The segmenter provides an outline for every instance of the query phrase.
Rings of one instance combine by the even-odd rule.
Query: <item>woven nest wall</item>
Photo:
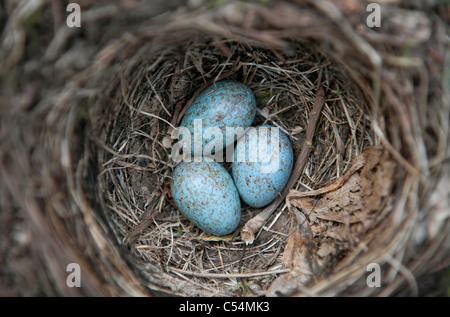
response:
[[[27,5],[25,0],[4,4],[1,61],[1,181],[3,278],[4,294],[123,295],[239,296],[346,295],[416,295],[434,288],[433,275],[449,266],[450,242],[449,84],[448,5],[432,0],[424,4],[381,4],[381,28],[368,28],[366,6],[358,1],[314,1],[208,4],[192,1],[179,7],[177,1],[149,5],[144,1],[93,2],[81,0],[82,28],[68,28],[65,22],[65,4],[41,0]],[[292,140],[296,162],[289,184],[276,203],[260,210],[243,205],[241,224],[235,234],[215,238],[192,225],[175,207],[169,186],[173,169],[171,133],[195,97],[205,87],[224,78],[246,83],[256,95],[258,110],[254,125],[267,123],[280,127]],[[68,263],[79,263],[82,274],[82,288],[67,287]],[[374,264],[380,266],[381,287],[369,287],[368,277]]]

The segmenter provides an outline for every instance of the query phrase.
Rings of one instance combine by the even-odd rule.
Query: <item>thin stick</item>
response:
[[[241,230],[241,234],[242,240],[248,244],[254,243],[255,234],[265,223],[273,212],[286,197],[288,192],[295,184],[303,172],[305,166],[310,152],[313,148],[312,141],[318,120],[320,116],[321,110],[325,102],[325,94],[323,88],[320,86],[316,97],[312,111],[311,111],[306,133],[305,139],[303,143],[301,152],[294,166],[293,171],[284,189],[281,191],[280,196],[275,199],[271,204],[264,208],[261,212],[246,223]]]
[[[214,278],[244,278],[264,276],[266,275],[281,274],[290,272],[290,269],[283,269],[271,271],[258,272],[250,273],[210,273],[192,272],[183,270],[173,267],[169,267],[170,270],[174,272],[186,275],[195,276],[193,277]]]
[[[150,199],[152,200],[152,201],[150,205],[147,209],[145,213],[142,218],[142,221],[131,231],[129,235],[125,238],[124,243],[130,247],[132,247],[136,242],[139,238],[143,232],[150,224],[153,220],[154,213],[157,211],[156,206],[159,200],[160,199],[154,199],[156,195],[154,191]]]

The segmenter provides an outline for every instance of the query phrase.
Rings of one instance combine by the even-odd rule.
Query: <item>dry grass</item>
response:
[[[194,45],[178,46],[176,54],[166,48],[152,52],[153,59],[129,62],[136,65],[130,72],[120,75],[131,79],[114,102],[118,109],[110,114],[114,122],[103,146],[107,150],[100,154],[103,163],[98,179],[107,192],[102,192],[106,209],[110,211],[117,236],[125,245],[133,235],[130,247],[143,262],[157,265],[153,270],[165,270],[180,282],[176,292],[186,295],[230,294],[237,295],[262,295],[277,275],[287,270],[282,267],[282,257],[291,224],[291,220],[285,204],[280,205],[257,234],[255,243],[247,247],[237,232],[233,235],[221,238],[211,236],[196,228],[176,210],[170,195],[170,179],[174,166],[170,156],[170,149],[163,146],[163,139],[170,134],[171,128],[179,119],[172,116],[181,104],[181,114],[198,91],[212,81],[225,78],[244,82],[253,90],[258,102],[258,110],[254,125],[269,124],[278,126],[290,136],[295,150],[295,157],[299,155],[318,85],[323,85],[327,93],[322,119],[319,123],[314,136],[314,153],[308,160],[305,171],[293,188],[302,190],[317,188],[337,178],[349,168],[350,161],[367,146],[374,144],[374,135],[370,129],[372,116],[357,87],[348,82],[327,57],[312,43],[290,42],[290,57],[267,49],[250,47],[238,41],[212,41],[207,37],[199,37]],[[259,211],[244,205],[241,226]],[[229,54],[224,56],[223,49]]]
[[[360,18],[364,8],[343,0],[337,8],[333,2],[324,0],[273,4],[272,8],[251,4],[233,4],[209,10],[188,10],[152,16],[123,29],[115,23],[117,16],[131,21],[144,12],[139,1],[117,10],[111,5],[105,10],[87,0],[84,7],[90,34],[84,36],[91,50],[83,50],[85,65],[80,67],[71,57],[72,39],[80,37],[77,32],[57,32],[61,13],[56,6],[37,1],[38,8],[27,7],[31,12],[11,9],[14,17],[6,26],[8,30],[16,28],[20,37],[2,42],[1,76],[5,83],[2,87],[0,138],[1,142],[0,163],[2,198],[9,200],[1,206],[19,212],[21,221],[27,224],[28,246],[42,267],[52,278],[44,284],[43,292],[73,295],[144,295],[165,293],[183,295],[205,296],[286,294],[291,295],[362,295],[421,294],[416,278],[447,266],[450,234],[448,185],[449,181],[449,115],[448,66],[448,37],[441,6],[432,7],[434,14],[416,13],[423,23],[399,25],[390,13],[405,18],[409,9],[387,4],[384,29],[376,30],[366,28]],[[221,238],[213,237],[197,229],[176,210],[171,199],[169,183],[173,165],[166,139],[194,98],[207,84],[225,78],[246,82],[256,95],[259,109],[254,124],[270,123],[278,126],[290,135],[297,157],[301,150],[319,85],[325,89],[326,97],[305,168],[293,189],[303,191],[318,189],[340,177],[351,168],[351,161],[369,145],[382,144],[398,166],[394,188],[382,209],[376,211],[378,223],[356,237],[338,239],[334,246],[339,252],[322,260],[314,278],[307,283],[273,288],[277,277],[289,276],[282,256],[298,220],[283,202],[256,234],[255,243],[246,246],[239,233]],[[40,25],[50,36],[28,35],[31,45],[23,46],[29,28],[12,23],[33,16],[38,10],[55,19],[55,26]],[[68,289],[65,284],[67,262],[81,264],[85,283],[82,289]],[[375,262],[383,266],[383,288],[368,288],[365,281],[366,264]],[[320,235],[312,237],[314,244],[305,244],[313,254],[325,240]],[[241,225],[259,211],[244,207]],[[50,40],[51,44],[43,57],[37,53]],[[412,42],[398,41],[406,33]],[[19,85],[21,75],[23,82],[36,78],[27,85]],[[334,223],[323,222],[326,226],[337,227]]]

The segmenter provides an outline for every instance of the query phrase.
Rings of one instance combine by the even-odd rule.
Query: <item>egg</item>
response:
[[[266,206],[274,200],[284,188],[289,178],[292,171],[294,161],[294,157],[292,145],[287,135],[275,127],[265,125],[250,129],[237,143],[234,158],[232,165],[232,176],[241,198],[247,205],[257,208]]]
[[[198,227],[214,235],[220,236],[229,234],[233,232],[239,224],[241,213],[241,205],[239,194],[231,176],[224,167],[217,162],[205,158],[200,162],[182,162],[174,169],[171,187],[172,196],[177,207],[183,215]]]
[[[237,138],[241,137],[245,129],[251,125],[256,115],[256,99],[251,89],[244,84],[236,81],[224,80],[213,84],[204,89],[194,100],[186,112],[179,126],[188,128],[191,134],[189,139],[183,139],[191,143],[190,149],[194,155],[203,155],[207,144],[211,143],[206,154],[210,153],[214,153],[234,143],[235,139],[231,133],[227,140],[227,128],[235,128],[242,127],[242,133],[236,136]],[[195,138],[201,138],[201,142],[194,143]],[[189,149],[189,145],[184,146]]]

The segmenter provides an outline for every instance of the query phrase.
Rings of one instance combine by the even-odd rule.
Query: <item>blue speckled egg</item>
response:
[[[250,128],[247,134],[238,141],[236,146],[234,160],[232,164],[232,175],[241,198],[247,205],[257,208],[265,206],[274,200],[284,188],[290,176],[293,167],[294,157],[292,145],[288,137],[281,131],[277,128],[265,125],[254,129]]]
[[[251,89],[242,83],[228,80],[223,80],[209,86],[198,95],[188,109],[181,122],[179,127],[185,127],[189,129],[191,133],[191,150],[194,155],[202,155],[206,144],[211,143],[212,151],[207,153],[214,153],[234,143],[234,137],[226,139],[226,127],[233,128],[242,127],[244,130],[252,124],[256,114],[256,99]],[[194,149],[194,131],[198,132],[202,131],[203,141],[200,148]],[[219,137],[215,138],[215,132],[208,136],[205,132],[205,129],[213,127],[219,129],[222,133],[223,142],[219,142]],[[196,119],[201,119],[201,125],[202,129],[194,129]],[[213,139],[218,142],[217,147],[213,147]]]
[[[210,161],[205,159],[201,162],[181,162],[174,170],[171,188],[173,198],[176,205],[181,212],[185,216],[198,227],[214,235],[220,236],[232,233],[237,227],[240,221],[241,209],[241,203],[239,198],[239,194],[230,175],[223,166],[215,161]]]

